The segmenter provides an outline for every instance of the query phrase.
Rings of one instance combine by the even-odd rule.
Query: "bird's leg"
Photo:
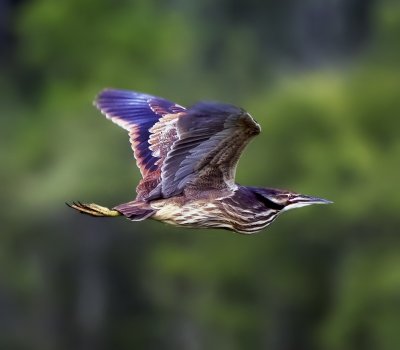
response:
[[[66,203],[68,206],[82,213],[98,217],[114,217],[123,215],[119,212],[119,211],[98,205],[94,203],[86,204],[78,202],[74,202],[71,204]]]

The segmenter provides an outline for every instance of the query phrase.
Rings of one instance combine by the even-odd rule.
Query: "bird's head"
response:
[[[329,204],[334,202],[325,199],[302,194],[296,193],[291,191],[285,190],[266,188],[257,188],[253,190],[259,200],[265,204],[269,208],[277,210],[283,212],[292,209],[315,204]]]

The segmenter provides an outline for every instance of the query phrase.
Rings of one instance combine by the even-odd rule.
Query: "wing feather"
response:
[[[144,180],[148,177],[154,178],[157,171],[160,176],[160,148],[163,148],[163,155],[176,139],[163,137],[163,143],[159,142],[150,141],[153,126],[157,124],[159,120],[169,115],[174,115],[185,110],[185,108],[167,100],[162,98],[132,91],[107,89],[101,92],[97,97],[95,101],[95,106],[109,119],[129,132],[130,140],[136,161]],[[160,126],[157,130],[158,137],[163,134],[163,130]],[[166,118],[171,120],[171,117]]]
[[[234,106],[216,103],[199,103],[187,110],[181,106],[162,98],[132,91],[107,89],[101,92],[94,103],[107,118],[128,131],[135,159],[143,177],[137,188],[138,196],[146,198],[170,197],[182,193],[186,187],[201,189],[213,189],[233,188],[236,168],[240,156],[243,150],[253,137],[260,132],[260,127],[247,112]]]
[[[204,189],[233,187],[236,168],[239,158],[243,150],[252,138],[260,132],[260,127],[247,112],[231,105],[212,103],[200,103],[187,110],[185,118],[179,118],[177,122],[177,132],[179,139],[175,141],[164,162],[161,169],[161,192],[164,197],[174,196],[182,192],[186,186],[193,186]]]

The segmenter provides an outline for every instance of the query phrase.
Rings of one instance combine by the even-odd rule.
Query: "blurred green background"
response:
[[[251,1],[120,0],[4,0],[0,2],[0,157],[1,161],[0,262],[0,349],[233,349],[306,350],[400,349],[400,5],[398,1],[359,0]],[[225,231],[176,229],[153,221],[136,223],[121,219],[97,219],[77,214],[63,205],[65,201],[78,200],[111,206],[133,199],[139,174],[134,164],[126,132],[104,119],[90,103],[103,87],[125,88],[159,95],[183,105],[210,99],[236,104],[247,109],[261,124],[264,132],[247,148],[238,168],[237,181],[242,184],[284,188],[333,200],[335,205],[302,209],[287,213],[265,231],[250,237]]]

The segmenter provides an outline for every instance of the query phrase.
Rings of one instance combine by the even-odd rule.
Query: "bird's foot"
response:
[[[72,204],[66,203],[68,206],[82,213],[98,217],[114,217],[122,215],[119,211],[98,205],[93,203],[87,204],[82,203],[78,202],[73,202]]]

